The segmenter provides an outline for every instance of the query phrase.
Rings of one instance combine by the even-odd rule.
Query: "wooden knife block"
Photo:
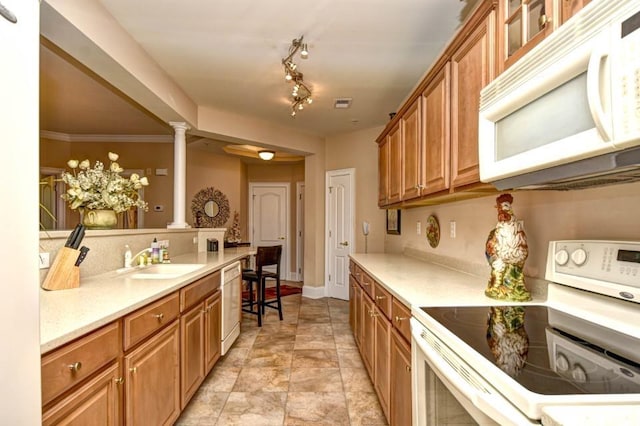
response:
[[[47,275],[41,287],[46,290],[59,290],[77,288],[79,285],[79,267],[75,266],[75,263],[80,253],[80,251],[68,247],[64,247],[59,250]]]

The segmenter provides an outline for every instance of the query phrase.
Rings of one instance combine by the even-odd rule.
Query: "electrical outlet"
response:
[[[456,237],[456,222],[454,221],[450,221],[450,238],[455,239]]]
[[[421,223],[419,220],[416,225],[416,229],[417,235],[421,235]]]
[[[39,253],[39,268],[41,269],[45,269],[50,267],[50,253],[46,252],[42,252],[44,253]]]

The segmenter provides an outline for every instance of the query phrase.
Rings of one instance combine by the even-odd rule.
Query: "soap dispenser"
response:
[[[132,253],[130,248],[129,245],[125,245],[124,263],[124,267],[126,268],[130,268],[132,265]]]
[[[159,244],[156,237],[154,239],[151,245],[152,250],[151,257],[151,262],[152,264],[156,264],[161,262],[160,255],[160,249]]]

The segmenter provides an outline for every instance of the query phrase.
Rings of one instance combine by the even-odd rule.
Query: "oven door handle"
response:
[[[440,349],[444,354],[439,354],[421,335],[416,333],[421,330],[412,328],[413,343],[417,345],[416,349],[422,352],[430,367],[453,394],[457,394],[467,399],[478,409],[502,425],[540,425],[528,418],[520,411],[511,404],[480,376],[469,367],[462,367],[460,358],[441,342]],[[462,373],[452,366],[455,362]]]

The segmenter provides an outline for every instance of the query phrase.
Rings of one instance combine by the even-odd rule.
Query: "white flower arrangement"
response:
[[[68,202],[71,209],[83,208],[88,210],[105,209],[111,209],[118,213],[126,211],[133,207],[143,208],[147,212],[148,204],[139,198],[138,190],[144,186],[148,186],[148,179],[134,173],[127,179],[119,174],[124,171],[117,162],[119,156],[115,153],[109,152],[108,156],[111,163],[109,168],[105,170],[104,163],[96,161],[94,167],[90,168],[90,161],[85,159],[81,163],[77,160],[70,160],[66,163],[73,172],[62,172],[62,179],[68,186],[67,192],[61,197]]]

